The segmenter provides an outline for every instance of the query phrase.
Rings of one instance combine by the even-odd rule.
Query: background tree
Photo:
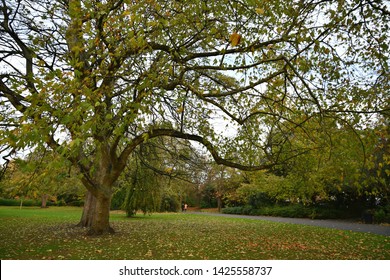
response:
[[[389,166],[387,161],[388,147],[387,126],[383,126],[383,119],[374,120],[370,128],[356,130],[347,125],[338,124],[333,120],[327,124],[327,128],[312,134],[312,148],[287,163],[267,171],[263,171],[246,174],[248,181],[241,184],[236,193],[240,205],[249,205],[255,209],[258,209],[279,203],[283,204],[303,204],[313,207],[318,206],[345,211],[344,216],[359,217],[365,209],[379,209],[388,205],[389,190],[388,186],[388,170]],[[301,146],[302,141],[308,140],[305,134],[295,134],[291,141],[288,145]],[[280,154],[281,157],[290,157],[289,154]],[[307,142],[303,147],[310,148]]]
[[[0,13],[0,98],[2,130],[0,140],[12,149],[39,145],[47,146],[69,160],[81,170],[83,184],[88,190],[84,213],[80,224],[91,227],[91,235],[112,231],[109,224],[109,211],[114,184],[128,164],[128,159],[140,144],[161,136],[175,137],[198,142],[206,148],[217,163],[246,170],[268,169],[278,163],[278,144],[288,141],[291,134],[298,130],[311,134],[305,126],[308,120],[320,126],[325,118],[339,118],[354,124],[365,120],[360,114],[388,114],[388,88],[389,82],[388,59],[389,11],[382,1],[245,1],[225,0],[221,1],[111,0],[104,1],[90,0],[20,0],[14,1],[1,0]],[[216,118],[225,119],[230,128],[238,132],[226,136],[213,124]],[[265,136],[271,129],[280,131],[282,138],[276,142],[268,141]],[[276,151],[272,157],[268,150]]]
[[[242,175],[234,169],[224,166],[220,166],[213,164],[208,164],[205,168],[207,176],[204,180],[201,185],[201,193],[202,199],[200,207],[205,208],[217,208],[220,213],[226,198],[226,200],[234,200],[234,194],[239,186],[243,179]]]
[[[57,154],[52,153],[49,151],[43,151],[35,150],[24,159],[19,158],[12,161],[3,179],[0,183],[3,190],[1,194],[2,196],[11,198],[18,197],[22,198],[27,197],[41,200],[41,207],[46,209],[48,199],[56,201],[61,197],[70,196],[78,198],[83,196],[84,190],[77,171],[70,164]]]
[[[364,138],[372,143],[367,152],[368,156],[366,164],[363,173],[359,179],[359,189],[361,193],[371,198],[370,201],[371,207],[378,205],[384,206],[385,205],[390,206],[390,149],[389,118],[380,118],[376,123],[374,127],[366,131]],[[388,214],[390,215],[390,210]]]
[[[145,213],[149,213],[159,211],[177,211],[187,198],[187,194],[196,184],[197,173],[204,168],[204,164],[200,155],[191,145],[188,141],[171,138],[162,137],[158,139],[154,139],[140,145],[129,160],[129,165],[117,182],[119,196],[125,192],[125,195],[118,199],[119,206],[126,211],[128,216],[133,216],[139,210]]]

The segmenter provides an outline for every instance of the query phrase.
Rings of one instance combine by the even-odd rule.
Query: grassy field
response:
[[[194,259],[198,260],[207,259],[301,259],[390,259],[390,238],[377,235],[297,225],[245,219],[207,216],[178,213],[174,214],[154,214],[150,216],[140,215],[134,218],[126,218],[123,213],[113,212],[110,219],[117,234],[98,237],[87,237],[83,229],[73,227],[78,221],[81,215],[81,209],[69,207],[53,207],[46,209],[27,207],[20,210],[18,207],[0,207],[0,259],[146,259]]]

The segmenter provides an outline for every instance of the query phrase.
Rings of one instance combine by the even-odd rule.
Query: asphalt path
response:
[[[386,225],[369,224],[365,224],[354,221],[344,220],[329,220],[298,218],[273,217],[269,216],[251,216],[243,215],[225,214],[206,212],[186,212],[188,213],[200,215],[221,216],[225,217],[236,218],[270,221],[295,224],[315,226],[335,229],[376,234],[379,235],[390,236],[390,226]]]

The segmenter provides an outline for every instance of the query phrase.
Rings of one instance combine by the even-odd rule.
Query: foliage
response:
[[[373,214],[373,218],[375,223],[385,223],[390,224],[390,204],[388,204],[388,205],[380,207],[375,210]]]
[[[201,196],[202,198],[200,203],[200,207],[203,208],[216,208],[217,206],[216,192],[215,187],[208,185],[201,189]]]
[[[26,199],[21,201],[21,200],[12,199],[0,198],[0,205],[3,206],[21,206],[19,205],[28,206],[39,206],[41,205],[41,201],[37,200],[32,200]]]
[[[52,208],[47,209],[29,208],[21,209],[0,207],[0,259],[99,259],[114,260],[123,259],[128,260],[147,259],[168,260],[189,259],[204,260],[213,259],[244,260],[251,259],[314,260],[323,259],[327,260],[378,259],[386,260],[390,258],[389,237],[371,234],[273,222],[210,216],[179,214],[158,214],[127,219],[124,214],[112,214],[111,218],[118,234],[99,237],[85,237],[85,230],[70,226],[76,222],[81,212],[79,208]]]
[[[243,176],[238,170],[234,169],[224,166],[220,166],[213,164],[204,164],[204,178],[200,182],[198,190],[198,195],[200,200],[198,206],[201,208],[218,208],[218,211],[221,211],[222,207],[226,204],[234,204],[237,198],[236,191],[237,189],[244,180]]]
[[[138,210],[142,211],[145,214],[160,211],[172,211],[176,212],[180,206],[191,186],[195,185],[198,177],[198,173],[202,170],[204,164],[197,153],[190,146],[188,142],[180,140],[164,138],[152,140],[139,146],[134,156],[130,158],[130,162],[128,167],[118,182],[118,193],[117,197],[125,192],[121,207],[125,210],[129,216],[135,215]]]
[[[177,212],[181,207],[178,200],[177,200],[176,196],[167,194],[165,193],[162,198],[161,204],[159,212]]]
[[[83,194],[83,190],[81,182],[78,177],[78,174],[73,167],[72,169],[70,164],[57,155],[49,152],[36,150],[28,155],[27,159],[17,159],[10,162],[7,170],[0,184],[2,187],[2,195],[9,198],[22,197],[45,200],[48,198],[54,202],[61,200],[64,204],[79,201]],[[46,206],[46,201],[42,201],[42,206]]]
[[[274,203],[276,200],[280,200],[284,199],[289,196],[292,188],[288,181],[281,177],[265,172],[259,172],[247,174],[247,182],[243,183],[239,186],[236,191],[238,196],[238,200],[243,204],[248,204],[254,207],[258,207]]]
[[[282,165],[276,166],[269,171],[246,173],[247,182],[241,184],[237,191],[239,205],[250,205],[254,208],[259,209],[274,203],[300,203],[317,206],[324,205],[328,207],[351,212],[358,216],[365,209],[370,209],[389,204],[389,179],[388,170],[390,166],[387,159],[388,151],[388,127],[383,126],[383,119],[373,121],[372,127],[358,130],[332,122],[328,123],[328,127],[311,135],[316,137],[314,146],[300,155]],[[306,141],[306,135],[297,134],[291,141],[297,142],[297,147],[300,142]],[[280,155],[286,157],[290,157],[288,152]]]
[[[126,212],[128,216],[132,216],[136,214],[138,210],[141,210],[144,214],[153,212],[157,212],[160,208],[163,194],[162,190],[161,177],[154,173],[153,171],[142,165],[138,165],[138,166],[134,168],[132,173],[126,178],[129,184],[127,188],[126,200],[124,201],[123,208]]]
[[[313,205],[291,204],[285,204],[283,205],[278,204],[274,205],[269,205],[256,208],[249,205],[245,206],[232,207],[224,208],[221,212],[226,214],[249,215],[258,215],[269,216],[282,217],[299,218],[322,219],[349,219],[353,218],[357,220],[361,218],[361,211],[357,211],[357,212],[352,209],[339,209],[325,205],[321,206]],[[377,219],[376,222],[381,223],[385,221]]]
[[[114,192],[111,203],[111,210],[119,210],[122,208],[123,204],[126,199],[127,189],[126,187],[119,187],[121,188],[117,188]]]
[[[25,207],[32,206],[42,206],[42,201],[40,200],[24,199],[14,199],[0,198],[0,205],[3,206],[27,206]],[[47,201],[47,206],[79,206],[77,207],[83,206],[83,201],[77,200],[71,199],[73,200],[66,201],[62,199],[58,199],[57,201]]]

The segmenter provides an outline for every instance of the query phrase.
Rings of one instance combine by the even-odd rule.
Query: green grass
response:
[[[126,218],[124,214],[116,212],[111,215],[112,224],[117,234],[98,237],[87,237],[85,230],[73,227],[78,221],[81,215],[81,208],[69,207],[52,207],[45,209],[26,207],[21,210],[17,207],[0,207],[0,259],[147,259],[293,259],[390,259],[390,237],[315,227],[236,218],[219,217],[179,213],[175,214],[154,214],[150,216],[139,215],[134,218]]]

